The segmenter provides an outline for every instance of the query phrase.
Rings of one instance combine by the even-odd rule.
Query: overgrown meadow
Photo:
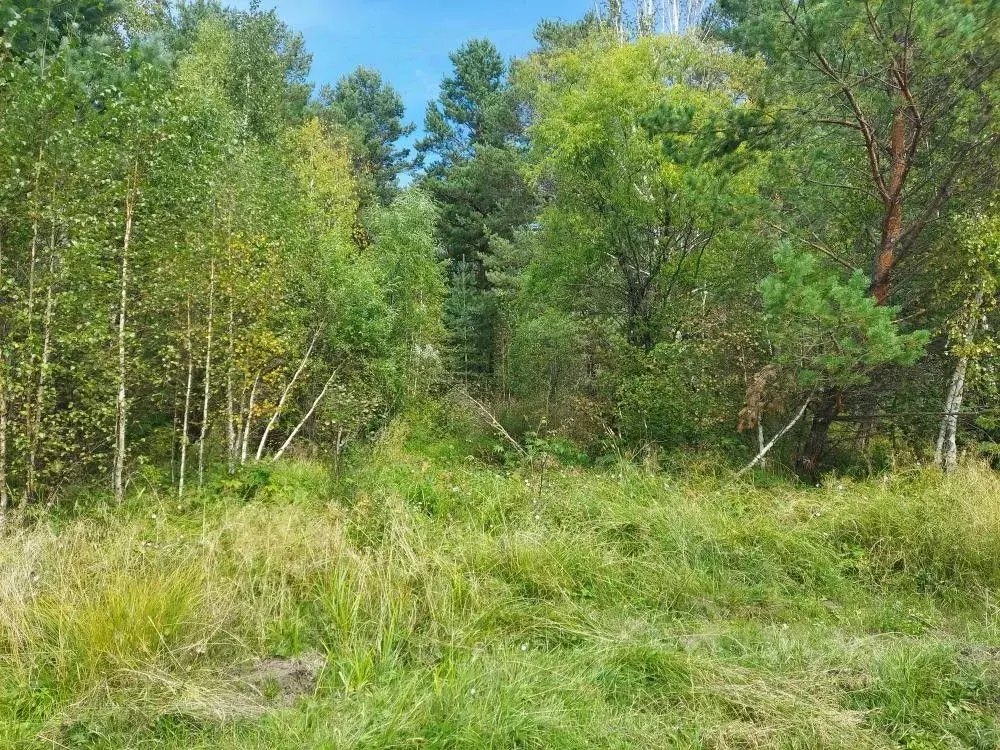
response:
[[[564,464],[495,463],[476,456],[481,441],[401,424],[368,456],[349,462],[338,474],[317,463],[293,462],[219,481],[179,502],[171,491],[150,484],[119,509],[81,498],[78,510],[39,520],[5,539],[0,561],[0,746],[20,748],[650,748],[994,748],[1000,740],[1000,639],[996,604],[1000,579],[1000,480],[987,469],[972,465],[944,479],[937,471],[906,470],[876,480],[804,486],[763,474],[741,482],[707,464],[656,473],[627,462],[594,469]]]

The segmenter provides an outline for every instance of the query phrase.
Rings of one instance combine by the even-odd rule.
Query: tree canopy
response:
[[[771,454],[801,473],[871,464],[874,450],[887,444],[954,466],[960,446],[992,457],[1000,440],[996,378],[1000,4],[918,0],[843,3],[779,0],[607,4],[577,20],[540,22],[533,52],[511,61],[488,38],[473,39],[456,49],[418,134],[393,83],[364,65],[315,88],[304,36],[255,2],[243,11],[214,2],[6,1],[0,13],[0,510],[57,502],[67,488],[101,480],[122,500],[141,475],[184,488],[298,451],[333,455],[381,430],[400,412],[462,386],[512,441],[566,440],[595,456],[611,441],[663,451],[721,451],[735,462]]]

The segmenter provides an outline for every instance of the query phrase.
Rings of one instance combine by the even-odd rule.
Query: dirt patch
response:
[[[990,646],[982,644],[970,644],[961,648],[960,652],[963,657],[968,660],[975,663],[993,663],[1000,662],[1000,647]]]
[[[319,653],[308,653],[297,657],[289,658],[275,657],[264,659],[249,665],[239,676],[239,680],[267,699],[287,703],[314,692],[321,672],[327,660]]]

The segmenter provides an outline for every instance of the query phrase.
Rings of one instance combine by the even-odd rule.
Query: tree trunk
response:
[[[951,382],[936,448],[935,463],[946,472],[952,472],[957,464],[957,433],[958,419],[964,395],[965,382],[969,361],[969,356],[963,354],[960,358]]]
[[[28,279],[28,293],[26,305],[26,371],[19,376],[25,380],[34,379],[34,367],[36,360],[34,337],[34,319],[35,297],[38,251],[41,223],[41,210],[39,197],[40,181],[44,156],[44,149],[40,148],[36,162],[33,193],[34,207],[32,226],[32,235],[29,248]],[[26,394],[23,400],[23,419],[30,452],[35,417],[33,413],[34,403]],[[21,502],[22,509],[34,498],[34,467],[30,465],[26,467],[26,480]]]
[[[609,0],[608,5],[609,24],[614,32],[619,43],[623,44],[627,41],[625,19],[625,10],[623,6],[624,0]]]
[[[5,522],[7,509],[9,505],[9,494],[7,482],[7,441],[8,423],[7,376],[7,362],[4,346],[7,332],[5,328],[0,328],[0,332],[3,336],[3,340],[0,340],[0,532]],[[0,224],[0,290],[3,285],[3,271],[5,227]]]
[[[907,172],[906,153],[907,137],[906,116],[901,102],[894,114],[890,140],[890,153],[892,161],[892,171],[885,201],[885,212],[879,250],[875,261],[871,292],[879,305],[886,305],[891,294],[892,274],[898,261],[899,247],[903,224],[903,189]]]
[[[810,474],[815,474],[827,452],[828,435],[830,427],[838,415],[842,406],[843,392],[835,387],[824,391],[814,412],[810,435],[800,462],[803,470]]]
[[[26,471],[26,488],[25,495],[27,501],[34,501],[38,495],[37,480],[37,456],[41,431],[45,410],[45,391],[51,353],[51,337],[55,303],[53,284],[56,268],[55,246],[56,242],[56,228],[52,224],[49,251],[49,278],[47,286],[45,310],[43,320],[43,336],[41,358],[37,374],[37,384],[31,422],[26,426],[28,431],[28,455]]]
[[[319,335],[318,333],[314,335],[306,353],[299,365],[292,378],[283,390],[273,414],[265,428],[258,446],[256,454],[256,460],[261,461],[270,432],[273,428],[279,418],[285,403],[289,394],[308,363]]]
[[[893,273],[899,260],[899,247],[903,229],[904,189],[908,172],[907,155],[908,136],[905,104],[900,93],[900,99],[894,112],[890,136],[889,150],[892,163],[891,174],[884,195],[884,214],[880,245],[875,259],[872,283],[868,291],[880,306],[888,304],[891,298]],[[810,474],[815,473],[827,449],[829,428],[838,415],[843,404],[843,393],[838,389],[831,389],[823,399],[814,417],[810,436],[803,458],[803,468]]]
[[[233,365],[235,349],[234,338],[234,316],[231,298],[232,293],[230,289],[228,332],[228,340],[226,380],[227,454],[227,468],[230,475],[234,475],[238,456],[238,439],[236,430],[233,385]]]
[[[243,423],[240,453],[240,464],[245,466],[248,456],[248,449],[257,389],[262,376],[258,374],[255,379],[250,392],[247,410]]]
[[[29,356],[32,356],[30,344],[33,334],[33,321],[35,278],[37,263],[37,253],[41,219],[40,215],[41,211],[38,196],[44,153],[43,149],[39,149],[38,157],[36,164],[33,195],[35,203],[32,225],[32,236],[29,252],[27,313],[26,327],[29,344]]]
[[[212,356],[214,308],[215,270],[215,260],[211,262],[209,307],[207,327],[206,351],[202,421],[199,442],[198,467],[198,487],[202,487],[204,483],[204,454],[209,424],[211,378]]]
[[[35,291],[37,264],[37,252],[40,227],[40,219],[36,216],[33,223],[29,253],[28,276],[28,294],[26,306],[26,363],[22,365],[25,371],[21,372],[18,379],[28,379],[33,377],[33,368],[35,361],[34,324]],[[34,420],[32,400],[25,394],[23,398],[23,420],[25,432],[29,443],[31,442],[32,426]],[[22,510],[33,500],[33,469],[27,466],[25,483],[21,501]],[[37,190],[37,175],[36,177],[36,192]]]
[[[292,443],[299,432],[312,416],[322,400],[336,377],[337,373],[335,371],[326,382],[323,388],[303,418],[294,429],[281,447],[274,456],[274,461],[278,461],[283,455]]]
[[[234,399],[235,330],[235,308],[233,282],[234,275],[232,219],[232,208],[229,204],[226,209],[226,261],[228,329],[226,376],[227,458],[227,470],[230,475],[234,475],[239,455],[239,437],[236,425],[236,411]]]
[[[193,387],[194,359],[192,336],[191,303],[189,298],[187,304],[187,314],[186,345],[188,357],[188,367],[183,410],[181,434],[181,444],[178,486],[178,496],[183,497],[185,484],[187,449],[189,442],[188,436],[191,399]]]
[[[172,424],[171,456],[170,457],[170,484],[173,485],[177,478],[177,442],[180,407],[180,397],[176,388],[174,391],[174,400]]]
[[[125,208],[125,227],[120,266],[120,292],[117,339],[118,349],[118,387],[116,399],[116,436],[113,475],[113,488],[115,500],[120,505],[124,499],[124,470],[126,458],[127,440],[126,331],[129,270],[129,253],[132,237],[135,206],[138,189],[138,162],[136,162],[126,193]]]
[[[970,359],[967,349],[973,342],[979,323],[979,317],[984,295],[982,286],[977,292],[963,338],[963,349],[950,384],[936,447],[935,463],[946,472],[952,472],[957,465],[958,452],[957,447],[957,434],[958,420],[964,397],[965,383]]]
[[[764,460],[770,451],[784,435],[788,433],[802,418],[805,414],[810,403],[811,399],[807,399],[791,421],[780,431],[775,435],[769,443],[762,445],[756,457],[746,466],[738,472],[737,476],[741,476],[752,469]],[[761,440],[763,439],[763,433],[760,429],[758,433]]]
[[[29,348],[33,336],[34,314],[35,280],[37,265],[37,250],[39,234],[39,219],[36,217],[33,223],[32,234],[29,251],[28,280],[28,289],[26,321],[27,338],[29,342]]]
[[[9,495],[7,483],[7,443],[8,421],[8,409],[6,391],[6,361],[0,360],[0,531],[2,531],[6,521],[6,515],[9,504]]]

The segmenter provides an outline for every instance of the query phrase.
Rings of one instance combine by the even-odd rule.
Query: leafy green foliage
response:
[[[719,0],[711,33],[656,35],[656,4],[613,2],[578,21],[541,23],[534,53],[509,63],[487,38],[455,50],[411,162],[401,95],[376,71],[360,67],[314,98],[303,37],[253,0],[244,11],[215,2],[0,0],[0,746],[298,748],[997,747],[1000,692],[993,607],[1000,584],[1000,488],[992,471],[971,461],[952,476],[900,466],[929,443],[945,386],[968,380],[966,400],[946,415],[989,451],[997,451],[997,184],[998,2]],[[854,460],[854,481],[819,474],[830,430]],[[755,485],[731,475],[729,461],[769,450],[788,446],[753,464]],[[819,484],[807,490],[786,477],[795,452]]]
[[[48,502],[78,482],[99,480],[110,466],[120,500],[128,476],[185,478],[196,459],[199,485],[222,460],[228,470],[293,449],[335,455],[456,376],[517,436],[631,453],[698,447],[746,453],[751,439],[733,431],[757,426],[758,450],[768,442],[762,417],[810,396],[812,428],[798,465],[819,470],[831,432],[863,456],[870,442],[921,452],[950,381],[969,381],[962,427],[984,430],[983,444],[996,443],[994,232],[988,220],[996,190],[998,74],[997,0],[969,3],[919,0],[855,3],[719,0],[699,34],[680,33],[702,17],[703,2],[610,3],[577,20],[541,22],[536,51],[509,62],[489,39],[472,39],[455,51],[411,158],[401,95],[376,70],[360,67],[314,97],[303,36],[255,1],[241,11],[214,0],[42,3],[0,3],[0,302],[0,507]],[[416,190],[400,186],[412,168]]]
[[[43,50],[54,50],[65,37],[85,37],[108,30],[109,26],[122,10],[123,3],[118,0],[79,0],[70,3],[57,0],[4,0],[0,7],[0,61],[8,52],[21,57]]]
[[[597,44],[538,61],[549,71],[532,99],[540,114],[532,131],[538,181],[552,184],[555,194],[542,217],[549,252],[536,259],[538,282],[571,287],[575,304],[584,303],[623,320],[623,333],[631,344],[649,351],[679,319],[667,311],[673,294],[699,286],[703,257],[714,252],[714,239],[753,188],[753,175],[742,175],[721,159],[730,155],[715,142],[719,118],[732,117],[734,90],[709,91],[682,83],[687,76],[718,77],[720,84],[744,73],[739,60],[694,43],[649,39],[624,47]],[[627,120],[647,127],[622,126],[622,116]],[[680,79],[674,86],[664,83],[669,78]],[[568,254],[573,263],[559,261]]]
[[[887,364],[911,365],[920,358],[929,339],[929,331],[917,331],[907,334],[900,333],[895,320],[899,310],[879,305],[868,294],[869,280],[859,271],[844,281],[840,273],[821,266],[814,255],[786,246],[775,255],[778,271],[760,283],[766,311],[770,317],[780,362],[791,368],[800,387],[807,390],[833,386],[843,388],[865,383],[875,369]]]
[[[163,474],[181,483],[197,458],[199,484],[207,465],[222,460],[230,467],[282,451],[308,431],[313,442],[336,450],[387,418],[416,389],[417,349],[434,344],[441,306],[431,207],[410,197],[377,221],[377,251],[362,255],[355,243],[362,183],[355,171],[348,134],[304,115],[308,61],[297,37],[272,12],[223,10],[208,2],[185,7],[177,16],[136,13],[123,15],[121,32],[90,40],[70,35],[57,47],[2,66],[0,140],[8,157],[0,192],[0,293],[9,312],[0,326],[0,516],[13,504],[54,503],[68,484],[91,481],[122,461],[130,470]],[[395,282],[411,270],[419,281],[408,296]]]

